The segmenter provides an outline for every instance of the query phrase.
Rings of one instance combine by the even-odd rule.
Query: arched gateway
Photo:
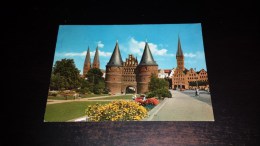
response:
[[[125,91],[122,91],[126,94],[136,94],[137,92],[137,87],[132,85],[128,85],[126,86],[122,86],[122,89]]]

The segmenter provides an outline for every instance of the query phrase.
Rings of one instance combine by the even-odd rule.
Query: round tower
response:
[[[152,74],[155,74],[157,77],[158,71],[158,65],[154,60],[149,47],[148,43],[146,42],[143,54],[140,62],[138,66],[137,67],[137,92],[138,94],[142,94],[148,92],[148,87],[150,80]]]
[[[116,42],[116,45],[112,55],[109,62],[107,63],[106,68],[105,86],[110,90],[111,94],[121,94],[123,92],[121,88],[122,80],[123,63],[120,52],[118,44],[118,42]]]

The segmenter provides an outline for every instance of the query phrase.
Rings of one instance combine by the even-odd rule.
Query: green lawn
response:
[[[104,96],[108,96],[108,94],[101,94],[99,95],[95,94],[88,94],[81,97],[82,98],[86,98],[95,97]],[[66,100],[66,98],[63,96],[48,96],[48,99],[61,100]],[[72,96],[68,96],[67,99],[69,100],[71,100],[75,98]]]
[[[46,108],[44,120],[47,122],[63,122],[76,118],[80,117],[85,115],[85,108],[86,110],[87,106],[92,105],[97,103],[104,104],[109,103],[104,101],[105,102],[99,101],[100,102],[94,101],[86,101],[82,102],[71,102],[55,104],[50,104],[46,106]]]
[[[131,100],[132,99],[132,95],[124,95],[120,96],[114,96],[102,98],[94,99],[97,100],[115,100],[117,99],[120,100],[118,99],[122,100],[120,99]]]

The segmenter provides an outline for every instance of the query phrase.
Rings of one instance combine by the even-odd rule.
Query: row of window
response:
[[[206,75],[208,73],[202,72],[204,73],[200,73],[200,75]]]
[[[133,77],[123,77],[123,81],[136,81],[136,79],[133,75]]]
[[[184,82],[173,82],[173,84],[184,84]]]
[[[135,74],[135,72],[123,72],[123,75],[131,75]]]
[[[124,68],[124,72],[135,72],[135,69],[131,68]]]
[[[188,79],[198,79],[198,77],[188,77]]]
[[[184,78],[175,78],[173,79],[178,81],[179,80],[184,80]]]
[[[189,76],[196,76],[196,74],[189,74]]]

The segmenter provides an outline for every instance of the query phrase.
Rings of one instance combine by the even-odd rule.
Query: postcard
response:
[[[187,23],[183,24],[149,24],[127,25],[60,25],[58,32],[54,58],[44,118],[44,122],[94,122],[119,121],[214,121],[213,111],[206,63],[204,51],[202,26],[201,23]]]

